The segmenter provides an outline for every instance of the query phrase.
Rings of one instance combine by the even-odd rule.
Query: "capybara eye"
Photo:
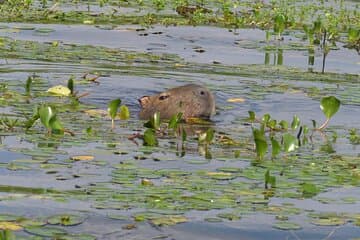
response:
[[[170,96],[168,95],[161,95],[159,98],[159,100],[164,100]]]
[[[203,95],[206,93],[203,91],[201,91],[200,94]]]

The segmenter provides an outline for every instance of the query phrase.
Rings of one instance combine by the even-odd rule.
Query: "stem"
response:
[[[84,92],[86,93],[81,93],[83,94],[76,96],[75,94],[75,99],[78,100],[83,97],[87,96],[91,93],[87,92]]]
[[[326,55],[327,55],[326,50],[327,52],[326,48],[325,43],[326,45],[326,37],[327,33],[325,29],[324,31],[324,35],[322,47],[323,49],[323,55],[322,70],[322,74],[324,74],[325,65]]]
[[[67,133],[71,135],[71,136],[75,136],[75,133],[67,129],[62,130],[65,132],[63,133]]]
[[[114,125],[114,119],[112,119],[112,128],[113,130],[115,126]]]
[[[320,131],[324,129],[328,124],[330,120],[330,118],[325,119],[327,120],[316,130],[320,130]]]

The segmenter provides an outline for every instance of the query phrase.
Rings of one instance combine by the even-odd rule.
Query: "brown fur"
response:
[[[173,88],[159,94],[151,96],[144,96],[138,100],[142,108],[139,114],[140,119],[148,119],[156,112],[160,112],[160,119],[170,119],[174,115],[180,112],[184,113],[183,114],[183,119],[192,118],[203,118],[207,119],[215,113],[215,99],[211,92],[205,87],[200,85],[194,84],[190,84],[174,88]]]

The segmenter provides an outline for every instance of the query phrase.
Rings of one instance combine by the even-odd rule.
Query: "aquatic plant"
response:
[[[255,113],[249,110],[249,116],[248,121],[261,124],[259,128],[252,127],[253,137],[255,144],[256,153],[259,160],[263,160],[268,150],[268,143],[266,135],[268,131],[272,149],[272,158],[275,158],[283,150],[286,154],[293,151],[308,141],[307,136],[310,128],[305,125],[300,126],[300,118],[294,114],[294,116],[289,129],[289,124],[284,120],[278,121],[271,118],[270,114],[265,114],[260,120],[256,118]],[[320,127],[316,127],[316,121],[313,120],[313,131],[321,131],[325,129],[331,119],[340,108],[340,100],[333,96],[328,96],[321,99],[320,107],[326,118],[325,122]],[[281,137],[280,143],[276,138],[276,132],[285,132]],[[289,130],[293,131],[298,130],[297,134],[295,136],[290,133]]]
[[[117,115],[117,113],[121,103],[121,100],[119,99],[115,99],[113,100],[108,103],[108,112],[111,118],[112,124],[112,129],[114,129],[115,125],[114,126],[114,121]]]

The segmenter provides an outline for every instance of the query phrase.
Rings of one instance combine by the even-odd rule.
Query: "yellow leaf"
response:
[[[156,225],[158,226],[162,226],[167,225],[165,226],[175,225],[175,224],[187,222],[188,220],[185,216],[177,215],[167,215],[169,216],[164,216],[152,219],[151,222]]]
[[[231,176],[232,174],[231,173],[221,172],[207,172],[207,175],[210,176]]]
[[[92,117],[104,117],[108,116],[108,111],[101,109],[91,109],[83,111],[88,115]]]
[[[187,65],[177,63],[176,62],[175,67],[185,67]]]
[[[47,90],[47,92],[57,95],[64,96],[69,96],[71,93],[70,89],[66,87],[61,85],[57,85],[57,86],[52,87]]]
[[[227,100],[227,102],[236,103],[241,103],[245,102],[245,99],[243,98],[231,98]]]
[[[10,230],[15,231],[22,230],[22,227],[17,223],[13,222],[9,222],[3,221],[4,222],[0,222],[0,229],[3,230]]]
[[[92,20],[85,20],[84,19],[83,24],[94,24],[94,21]]]
[[[71,160],[78,161],[90,161],[94,159],[94,156],[88,155],[79,155],[77,156],[73,156],[72,155]]]
[[[204,119],[193,117],[189,118],[187,118],[186,117],[185,122],[191,124],[197,124],[210,125],[213,123],[209,121]]]

